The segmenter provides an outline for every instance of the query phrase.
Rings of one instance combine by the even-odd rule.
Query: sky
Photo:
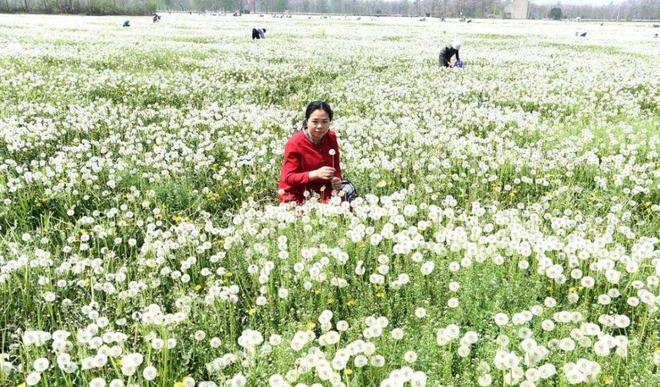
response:
[[[617,4],[622,2],[625,0],[530,0],[530,2],[535,4],[542,5],[552,4],[553,5],[559,2],[562,4],[579,5],[587,5],[598,6],[607,5],[611,3]]]

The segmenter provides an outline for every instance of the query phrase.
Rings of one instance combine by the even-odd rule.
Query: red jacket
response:
[[[332,189],[330,181],[317,180],[310,182],[309,177],[309,172],[325,166],[335,167],[335,176],[341,178],[340,157],[336,136],[333,131],[329,130],[318,145],[310,141],[301,130],[294,134],[286,143],[280,179],[278,185],[278,197],[280,202],[294,201],[300,204],[304,201],[304,190],[313,191],[321,195],[321,202],[327,202],[331,197]],[[334,155],[329,154],[331,149],[335,151]],[[321,191],[322,187],[326,188]]]

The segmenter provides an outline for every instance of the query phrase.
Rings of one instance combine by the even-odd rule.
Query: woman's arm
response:
[[[285,147],[285,152],[282,169],[282,175],[285,183],[290,186],[299,186],[307,184],[309,181],[309,171],[302,171],[301,155],[292,149],[288,143]]]

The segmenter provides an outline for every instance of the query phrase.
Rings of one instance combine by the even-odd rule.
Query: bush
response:
[[[554,20],[560,20],[562,17],[562,13],[561,8],[555,7],[556,8],[552,8],[549,13],[549,17]]]

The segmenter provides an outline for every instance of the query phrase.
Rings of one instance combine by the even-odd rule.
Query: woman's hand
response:
[[[319,180],[329,180],[333,177],[336,169],[328,166],[325,166],[313,171],[309,171],[309,179],[310,181]]]
[[[341,179],[338,177],[333,177],[331,180],[332,189],[335,190],[340,190],[341,188]]]

